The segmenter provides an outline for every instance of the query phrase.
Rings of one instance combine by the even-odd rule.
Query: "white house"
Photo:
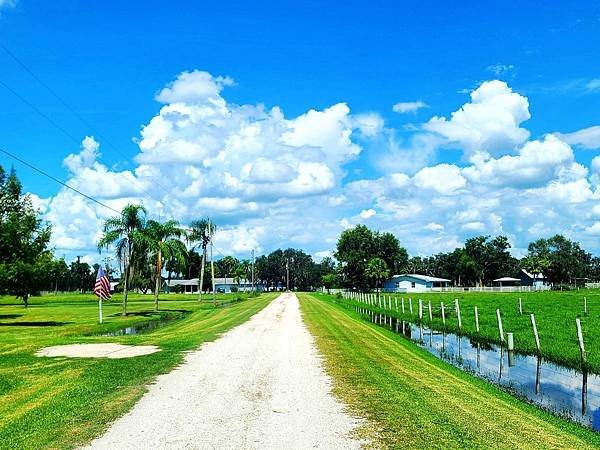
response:
[[[232,292],[232,287],[235,292],[235,290],[248,292],[252,290],[252,285],[250,280],[240,280],[239,283],[235,282],[233,278],[229,277],[227,278],[215,278],[215,290],[218,292],[223,292],[227,293]],[[188,279],[178,280],[174,279],[170,280],[165,280],[163,284],[163,290],[167,292],[172,292],[176,286],[180,286],[181,292],[191,294],[198,293],[199,282],[199,278]],[[263,290],[262,284],[255,283],[255,288],[258,292]],[[210,282],[210,277],[208,277],[208,282]]]
[[[386,292],[425,292],[434,288],[447,288],[451,280],[447,279],[423,275],[417,274],[402,274],[400,275],[395,275],[385,282],[383,287]]]

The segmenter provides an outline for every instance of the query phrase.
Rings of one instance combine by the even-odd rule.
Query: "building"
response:
[[[401,275],[395,275],[384,283],[383,289],[387,292],[425,292],[429,290],[447,288],[451,280],[435,277],[417,274],[403,274]]]
[[[505,287],[512,287],[517,286],[519,285],[521,280],[519,278],[507,277],[504,277],[493,280],[493,282],[499,284],[500,288]]]
[[[174,279],[170,280],[164,280],[162,288],[164,292],[170,292],[179,291],[183,293],[191,294],[198,293],[199,283],[199,278],[188,279],[178,280]],[[233,278],[229,277],[230,278],[215,278],[215,289],[217,292],[228,293],[236,291],[242,291],[247,292],[252,290],[252,284],[250,280],[240,280],[239,283],[235,282]],[[255,288],[258,292],[264,290],[262,284],[255,283]],[[211,282],[210,281],[210,277],[206,278]]]
[[[528,272],[523,268],[519,274],[520,284],[523,286],[531,286],[537,288],[541,288],[547,285],[545,278],[541,273],[536,274],[532,274]]]

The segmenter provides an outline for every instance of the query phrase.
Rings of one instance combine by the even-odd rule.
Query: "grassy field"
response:
[[[530,318],[531,313],[535,314],[542,355],[547,359],[570,367],[581,368],[581,357],[577,339],[575,318],[581,319],[589,370],[600,374],[600,290],[583,290],[566,292],[554,291],[523,293],[479,293],[391,294],[393,311],[373,310],[418,323],[418,298],[423,300],[423,323],[429,326],[428,301],[432,303],[434,329],[444,330],[439,303],[444,302],[446,310],[446,331],[458,332],[457,318],[454,309],[454,299],[459,298],[462,321],[462,334],[485,341],[498,343],[500,339],[495,309],[500,309],[503,325],[504,333],[510,332],[514,334],[516,352],[535,354],[536,348]],[[475,323],[474,306],[478,306],[480,333],[476,332]],[[584,315],[583,296],[587,298],[588,314]],[[409,296],[413,302],[413,315],[409,313],[408,302]],[[401,313],[400,303],[403,296],[405,303],[405,315]],[[523,315],[519,314],[518,302],[519,296],[522,300]],[[395,313],[394,297],[398,298],[399,312]],[[389,294],[381,294],[387,299]]]
[[[233,303],[229,307],[212,308],[212,302],[199,304],[193,296],[171,294],[163,297],[160,314],[153,313],[152,296],[132,295],[129,304],[130,315],[122,318],[120,302],[104,303],[105,324],[97,325],[97,300],[91,295],[46,296],[33,298],[30,307],[26,309],[12,298],[0,298],[0,448],[69,448],[88,441],[102,432],[109,423],[130,408],[144,392],[144,386],[159,374],[167,372],[183,360],[183,351],[196,348],[203,342],[215,339],[221,333],[243,322],[260,310],[278,294],[264,294],[259,297]],[[82,342],[116,342],[128,344],[156,344],[163,350],[147,356],[125,359],[37,358],[33,353],[44,346]],[[97,335],[138,322],[159,319],[161,314],[176,314],[180,311],[190,311],[185,317],[150,333],[132,336],[104,337]],[[219,295],[219,303],[227,303],[238,297],[234,295]]]
[[[351,412],[368,420],[361,429],[361,434],[374,438],[376,447],[394,448],[599,448],[600,435],[540,410],[513,397],[490,384],[466,374],[438,359],[392,332],[364,321],[352,311],[333,302],[330,296],[315,294],[301,294],[301,307],[305,321],[323,355],[326,369],[334,381],[334,393],[349,405]]]

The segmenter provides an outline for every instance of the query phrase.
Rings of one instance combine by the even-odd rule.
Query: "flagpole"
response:
[[[98,304],[99,302],[99,323],[102,324],[103,322],[102,304],[102,300],[100,297]]]

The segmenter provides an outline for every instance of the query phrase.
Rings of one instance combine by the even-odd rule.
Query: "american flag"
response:
[[[110,291],[110,283],[107,275],[102,267],[100,267],[97,274],[96,281],[94,289],[94,293],[99,297],[104,300],[111,298]]]

